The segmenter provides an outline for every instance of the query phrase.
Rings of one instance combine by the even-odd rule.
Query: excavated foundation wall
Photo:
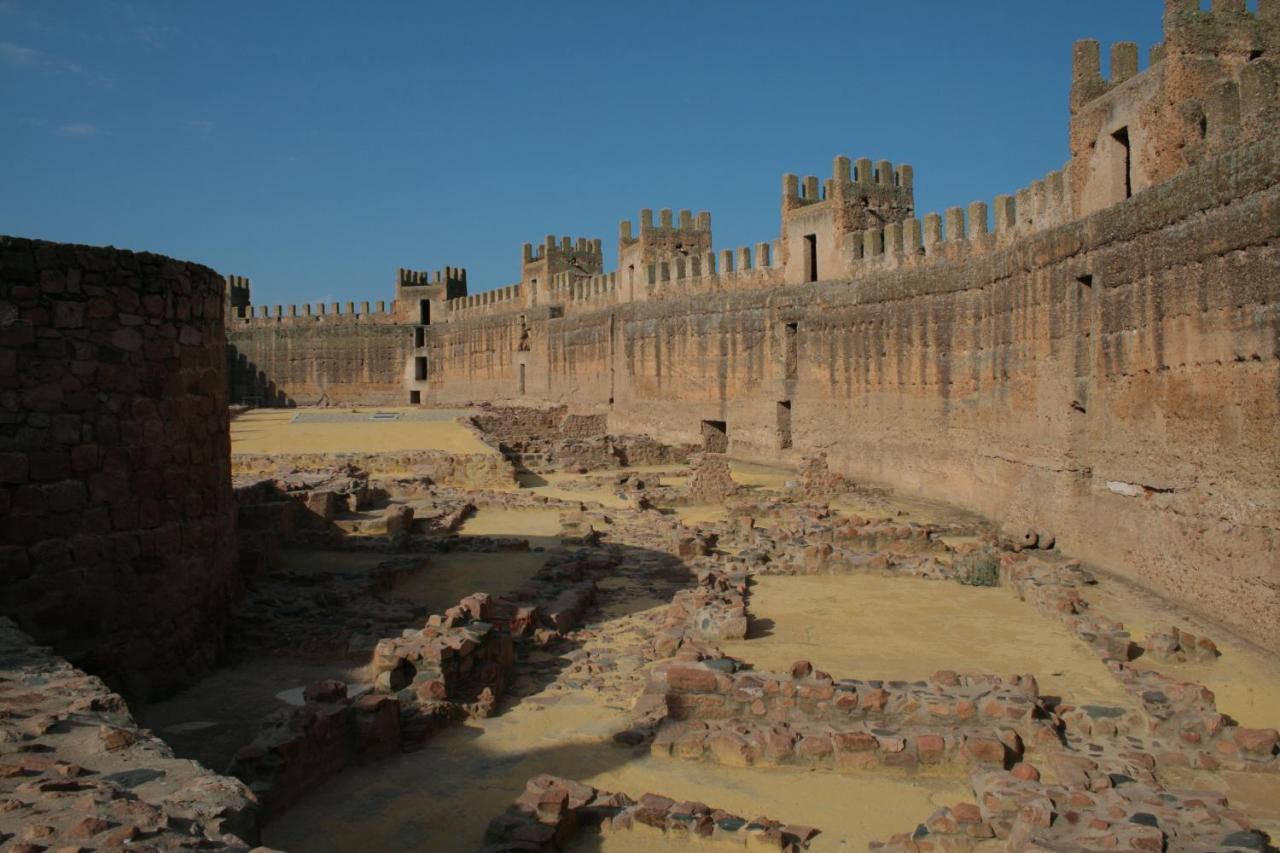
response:
[[[515,351],[521,319],[506,314],[430,330],[427,343],[435,355],[432,400],[508,398],[571,404],[574,411],[609,411],[612,432],[647,432],[666,442],[700,442],[703,421],[725,422],[732,455],[787,461],[821,449],[839,472],[962,505],[994,518],[1053,532],[1064,550],[1132,577],[1279,650],[1280,452],[1280,142],[1270,140],[1233,151],[1083,220],[1002,245],[971,243],[902,271],[875,273],[856,280],[683,298],[529,322],[526,351]]]
[[[0,237],[0,610],[33,637],[138,700],[171,692],[209,670],[220,654],[226,613],[236,585],[236,531],[231,489],[222,278],[209,268],[150,254]]]

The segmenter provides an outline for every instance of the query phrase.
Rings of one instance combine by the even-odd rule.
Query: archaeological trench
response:
[[[838,156],[830,178],[784,176],[779,238],[736,250],[713,250],[710,213],[647,211],[620,226],[616,269],[605,271],[600,239],[557,237],[523,247],[519,283],[470,295],[464,269],[398,270],[391,300],[347,305],[254,306],[249,279],[152,254],[0,237],[0,850],[645,851],[694,845],[790,850],[1269,850],[1280,831],[1280,0],[1166,0],[1164,40],[1142,62],[1133,43],[1112,46],[1106,73],[1097,41],[1075,44],[1068,163],[1031,186],[940,214],[916,213],[911,166]]]

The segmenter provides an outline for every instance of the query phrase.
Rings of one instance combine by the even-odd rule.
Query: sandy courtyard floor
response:
[[[944,668],[964,673],[1035,673],[1043,693],[1062,696],[1072,701],[1127,706],[1133,704],[1096,655],[1053,621],[1044,617],[1004,589],[968,587],[952,582],[866,574],[807,576],[758,576],[752,588],[750,609],[752,620],[748,639],[721,643],[722,650],[764,671],[788,672],[795,661],[804,659],[837,678],[921,680]]]
[[[429,411],[439,419],[424,418],[426,410],[403,408],[363,409],[261,409],[244,412],[231,422],[232,453],[297,453],[386,452],[416,450],[441,450],[455,453],[486,454],[497,453],[455,420],[468,413],[464,410]],[[399,419],[376,420],[371,417],[376,413],[396,413],[402,415]],[[326,416],[356,416],[341,420],[318,420]]]

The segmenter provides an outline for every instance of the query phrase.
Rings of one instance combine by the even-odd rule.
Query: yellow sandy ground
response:
[[[531,538],[557,537],[561,529],[559,509],[528,509],[493,507],[483,507],[474,512],[464,523],[458,533],[465,536],[517,536]]]
[[[415,603],[425,605],[430,613],[440,613],[456,604],[464,597],[476,592],[484,592],[497,595],[515,590],[535,575],[545,562],[548,554],[535,552],[485,553],[453,552],[429,555],[426,568],[402,580],[393,587],[392,593]]]
[[[582,481],[581,475],[553,472],[531,476],[525,475],[522,479],[522,489],[549,498],[570,501],[595,502],[607,507],[622,508],[628,506],[628,502],[617,495],[612,487],[603,483],[593,488],[572,487],[564,485],[568,481]],[[536,482],[540,485],[529,485]]]
[[[1003,675],[1034,672],[1044,694],[1060,695],[1071,701],[1130,706],[1131,701],[1095,655],[1057,623],[1044,617],[1005,590],[967,587],[953,582],[862,574],[826,576],[760,576],[752,589],[749,607],[756,638],[722,644],[724,650],[761,670],[787,672],[795,661],[803,659],[839,678],[924,680],[940,669]]]
[[[644,751],[613,745],[611,735],[629,726],[628,702],[617,694],[583,690],[544,689],[494,717],[446,729],[428,742],[423,750],[363,767],[350,768],[266,827],[265,842],[277,848],[329,853],[340,851],[397,850],[443,853],[478,850],[488,819],[501,813],[535,774],[547,772],[637,797],[648,792],[704,802],[751,818],[763,815],[824,828],[814,850],[864,849],[869,841],[910,829],[940,806],[972,798],[961,774],[911,776],[891,771],[856,774],[816,773],[801,769],[737,768],[651,757]],[[605,633],[631,634],[632,643],[650,624],[619,614],[605,624]],[[650,850],[659,845],[652,837],[622,835],[606,841],[609,850]],[[666,605],[649,599],[651,608]]]
[[[1231,806],[1245,811],[1256,827],[1268,833],[1274,843],[1280,836],[1280,775],[1268,773],[1226,771],[1213,774],[1180,768],[1169,768],[1160,773],[1160,780],[1166,787],[1190,790],[1210,790],[1226,795]]]
[[[1210,636],[1223,655],[1211,663],[1163,663],[1141,658],[1134,662],[1134,666],[1150,668],[1181,680],[1201,683],[1214,692],[1219,710],[1231,716],[1244,726],[1280,729],[1280,658],[1238,640],[1218,627],[1208,625],[1181,609],[1123,580],[1101,575],[1099,584],[1082,591],[1091,605],[1106,617],[1122,622],[1138,643],[1150,633],[1174,626],[1198,635]]]
[[[380,452],[416,450],[440,450],[454,453],[491,454],[497,452],[477,439],[474,434],[453,420],[433,421],[366,421],[346,423],[291,423],[294,416],[303,410],[258,409],[242,413],[231,422],[232,452],[237,453],[291,453]],[[401,411],[394,408],[381,409],[342,409],[333,411],[369,413],[377,411]]]

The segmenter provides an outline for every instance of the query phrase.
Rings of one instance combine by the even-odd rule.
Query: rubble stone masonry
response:
[[[840,473],[951,501],[1001,520],[1053,532],[1064,551],[1125,573],[1280,650],[1280,624],[1274,619],[1280,587],[1275,554],[1280,546],[1280,320],[1280,142],[1273,138],[1236,148],[1088,217],[1024,236],[974,235],[935,253],[897,262],[885,255],[850,279],[652,300],[546,319],[499,314],[428,329],[428,346],[439,350],[433,400],[471,400],[479,390],[512,396],[524,371],[530,398],[609,413],[611,432],[647,432],[670,442],[698,442],[703,421],[725,422],[731,455],[790,462],[821,449]],[[520,321],[530,324],[528,352],[498,345]],[[790,448],[782,446],[778,409],[785,400]]]
[[[24,631],[133,698],[145,699],[173,691],[209,669],[220,655],[223,620],[235,585],[235,522],[232,505],[222,276],[205,267],[151,254],[0,237],[0,614],[12,617]]]

